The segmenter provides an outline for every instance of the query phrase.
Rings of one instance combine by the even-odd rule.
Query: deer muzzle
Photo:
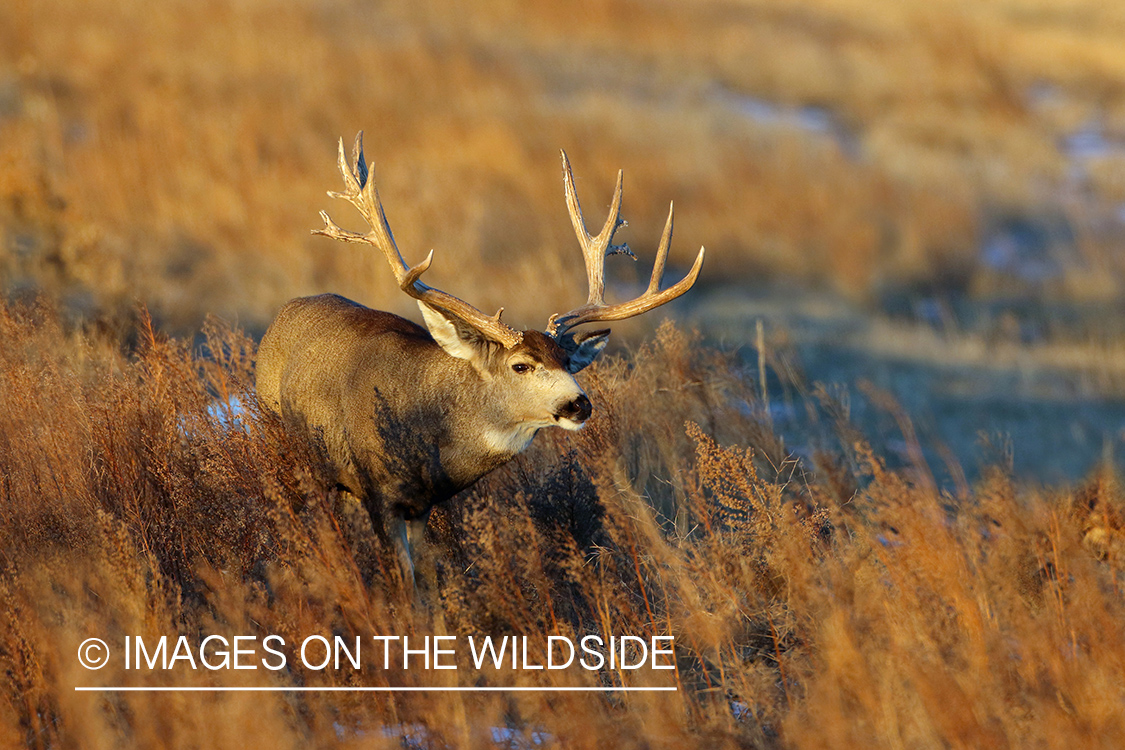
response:
[[[572,400],[564,404],[558,411],[555,419],[560,421],[564,419],[580,424],[585,422],[592,415],[592,405],[588,398],[585,394],[581,394]]]

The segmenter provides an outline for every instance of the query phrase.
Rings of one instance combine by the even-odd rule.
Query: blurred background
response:
[[[741,349],[750,376],[766,372],[759,409],[800,456],[828,400],[905,462],[916,439],[942,482],[971,481],[983,463],[1007,463],[1024,479],[1052,482],[1075,480],[1119,453],[1125,412],[1125,4],[1106,0],[703,0],[685,1],[367,0],[8,0],[0,5],[0,285],[9,301],[49,296],[73,324],[125,325],[140,300],[168,333],[192,337],[206,314],[215,313],[260,336],[280,305],[293,296],[328,291],[417,318],[413,303],[396,290],[383,260],[368,249],[309,235],[324,208],[345,228],[362,229],[352,208],[324,193],[341,185],[335,162],[336,140],[363,130],[388,217],[408,262],[437,251],[426,280],[486,310],[504,305],[511,324],[542,328],[551,312],[575,307],[585,296],[584,270],[563,201],[559,148],[570,154],[588,221],[600,227],[618,168],[625,169],[624,231],[640,262],[610,260],[610,294],[622,299],[644,285],[670,200],[676,204],[676,231],[666,284],[681,276],[701,244],[709,249],[702,278],[690,295],[667,311],[717,344]],[[633,346],[664,316],[656,312],[618,329],[617,341]]]

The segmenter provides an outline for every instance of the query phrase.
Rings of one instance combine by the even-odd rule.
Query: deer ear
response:
[[[579,333],[573,337],[574,345],[569,355],[567,366],[568,371],[572,374],[577,373],[592,363],[606,346],[610,332],[608,329]]]
[[[459,318],[431,307],[420,300],[418,304],[429,332],[434,339],[445,352],[454,357],[476,363],[487,353],[490,342],[480,331]]]

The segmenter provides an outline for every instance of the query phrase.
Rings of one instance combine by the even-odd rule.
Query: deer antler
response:
[[[522,334],[501,322],[502,307],[492,317],[460,299],[420,281],[420,277],[430,266],[433,259],[433,251],[420,263],[412,267],[406,263],[395,242],[378,195],[374,180],[369,179],[370,170],[364,159],[362,140],[363,134],[360,130],[353,147],[353,167],[348,168],[342,137],[339,143],[338,164],[345,183],[344,192],[327,192],[330,197],[345,199],[357,208],[372,230],[365,234],[344,230],[334,223],[325,211],[319,212],[326,226],[311,232],[343,241],[370,244],[381,250],[389,264],[401,290],[411,297],[432,307],[453,314],[479,331],[488,338],[510,349],[522,341]]]
[[[547,326],[547,334],[560,341],[571,328],[590,322],[620,320],[633,317],[667,303],[687,292],[696,281],[702,266],[705,250],[701,248],[691,270],[681,281],[663,291],[659,291],[673,230],[673,206],[671,205],[659,246],[648,288],[642,295],[628,302],[608,305],[604,302],[604,260],[607,255],[625,254],[637,259],[626,245],[611,245],[615,231],[626,224],[620,217],[623,181],[620,169],[608,219],[599,234],[593,238],[587,231],[575,188],[571,165],[564,151],[562,155],[566,200],[571,220],[583,252],[589,285],[589,295],[585,304],[566,313],[552,315]]]

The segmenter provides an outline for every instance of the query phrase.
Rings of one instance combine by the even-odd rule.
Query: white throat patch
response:
[[[487,429],[483,436],[483,442],[488,451],[497,454],[515,454],[523,451],[530,443],[539,429],[550,425],[546,423],[523,423],[506,430],[502,429]]]

